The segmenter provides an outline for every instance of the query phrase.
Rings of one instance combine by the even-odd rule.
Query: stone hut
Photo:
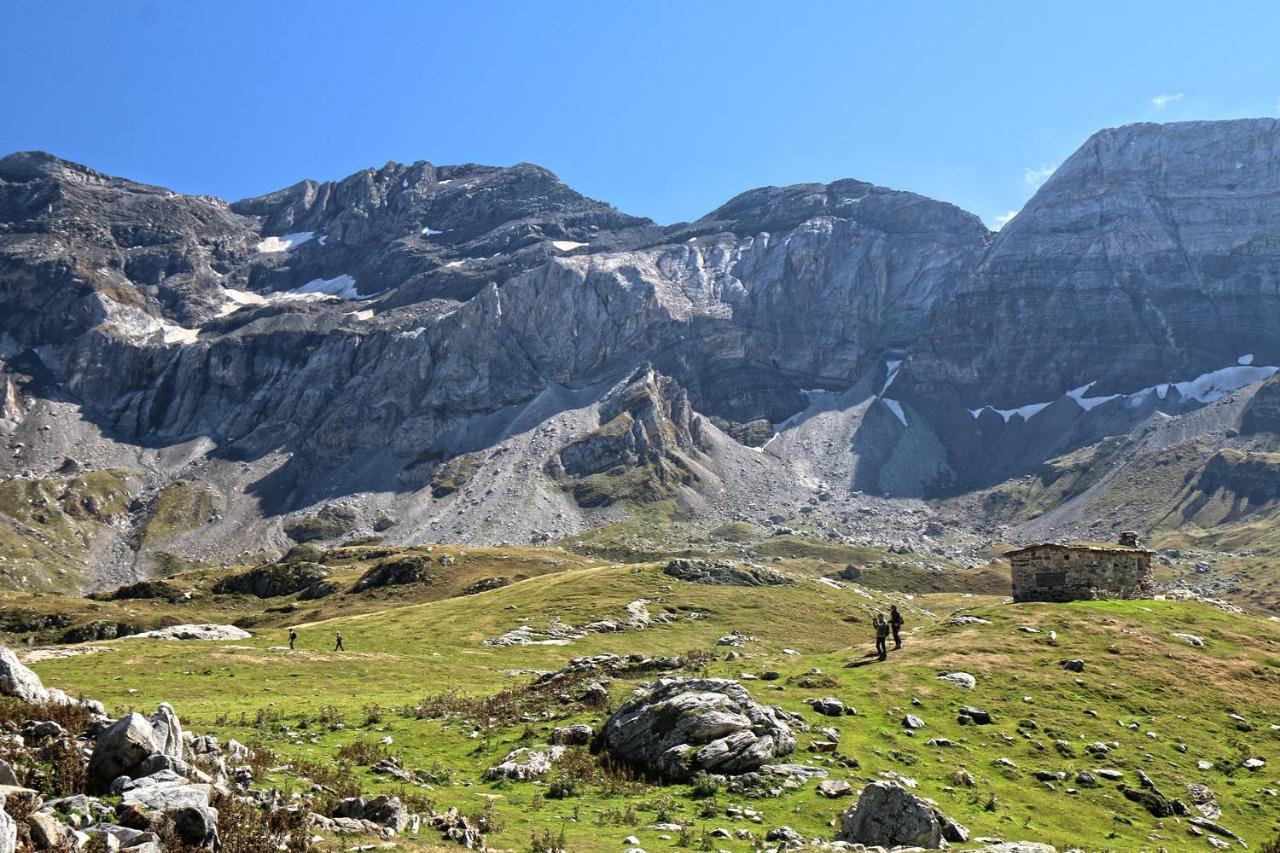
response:
[[[1151,565],[1152,552],[1140,547],[1136,534],[1123,533],[1118,544],[1074,543],[1044,543],[1027,546],[1007,553],[1012,569],[1012,589],[1014,602],[1041,601],[1057,602],[1114,598],[1153,598],[1154,592]]]

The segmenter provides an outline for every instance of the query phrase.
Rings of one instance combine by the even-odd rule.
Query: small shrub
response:
[[[703,802],[700,814],[704,818],[709,819],[717,817],[721,812],[721,807],[717,798],[713,796]]]
[[[221,842],[220,853],[304,853],[311,849],[311,833],[307,831],[305,811],[300,810],[278,809],[261,809],[230,796],[216,794],[211,803],[218,811],[218,831]]]
[[[714,776],[703,771],[699,771],[692,779],[692,795],[699,798],[712,797],[718,793],[720,789],[720,783]]]
[[[535,830],[531,835],[529,853],[565,853],[567,849],[567,841],[563,825],[558,834],[554,836],[550,829],[544,829],[540,836]]]
[[[44,703],[30,704],[7,697],[0,697],[0,727],[10,724],[15,727],[32,720],[56,722],[69,732],[76,733],[84,731],[89,722],[89,712],[77,704],[64,705],[55,703]]]
[[[335,706],[328,705],[322,706],[318,709],[316,718],[318,722],[332,729],[345,725],[345,715]]]
[[[369,766],[390,757],[390,751],[383,745],[375,741],[360,738],[349,743],[339,746],[337,752],[338,760],[361,766]]]

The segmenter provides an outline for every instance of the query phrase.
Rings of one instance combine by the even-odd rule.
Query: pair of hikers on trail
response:
[[[892,634],[895,650],[901,649],[902,645],[900,632],[904,622],[903,618],[895,604],[891,606],[890,615],[888,619],[881,613],[876,615],[873,621],[876,633],[876,650],[879,660],[883,661],[887,659],[888,653],[887,641],[891,633]]]
[[[291,628],[289,631],[289,650],[295,650],[298,636],[296,630]],[[343,643],[343,638],[341,632],[336,632],[336,643],[334,651],[345,651]]]

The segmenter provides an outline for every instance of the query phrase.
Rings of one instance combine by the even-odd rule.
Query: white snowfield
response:
[[[259,253],[273,253],[287,251],[312,239],[315,232],[298,232],[284,235],[267,237],[258,243],[256,247]]]
[[[909,425],[903,409],[901,405],[898,401],[892,399],[881,397],[881,402],[885,404],[904,427]]]
[[[1171,388],[1175,389],[1183,399],[1189,399],[1204,403],[1214,402],[1237,390],[1268,379],[1280,369],[1275,366],[1253,366],[1253,354],[1246,354],[1237,359],[1237,364],[1206,373],[1188,381],[1160,384],[1140,389],[1132,393],[1090,397],[1085,395],[1096,382],[1092,382],[1066,392],[1065,396],[1075,401],[1082,410],[1089,411],[1106,402],[1122,398],[1128,406],[1139,406],[1153,394],[1160,400],[1167,399]],[[1029,404],[1018,408],[1000,410],[988,405],[968,410],[975,419],[986,409],[1000,415],[1006,423],[1015,415],[1027,420],[1048,406],[1049,402]]]
[[[551,241],[551,245],[559,251],[571,251],[575,249],[588,246],[590,244],[586,243],[562,240]]]
[[[228,288],[224,288],[223,292],[227,300],[219,310],[218,317],[226,316],[248,305],[263,305],[268,303],[267,298],[260,294]]]
[[[293,290],[292,293],[301,294],[319,294],[351,299],[359,298],[359,294],[356,289],[355,279],[349,274],[342,274],[331,279],[315,279]]]
[[[199,329],[191,329],[167,323],[161,323],[162,335],[162,339],[165,344],[179,343],[186,344],[195,343],[198,338],[199,333]]]

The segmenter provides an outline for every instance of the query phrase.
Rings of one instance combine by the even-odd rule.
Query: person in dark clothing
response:
[[[887,642],[890,632],[890,627],[883,614],[877,614],[874,621],[874,625],[876,633],[876,649],[878,657],[882,661],[887,660]]]
[[[895,649],[901,649],[902,645],[900,631],[905,621],[895,605],[891,607],[889,623],[895,645]]]
[[[296,630],[291,628],[289,632],[289,650],[295,650],[296,642],[298,636]]]
[[[336,632],[336,643],[334,651],[345,651],[343,643],[343,638],[341,632]]]

